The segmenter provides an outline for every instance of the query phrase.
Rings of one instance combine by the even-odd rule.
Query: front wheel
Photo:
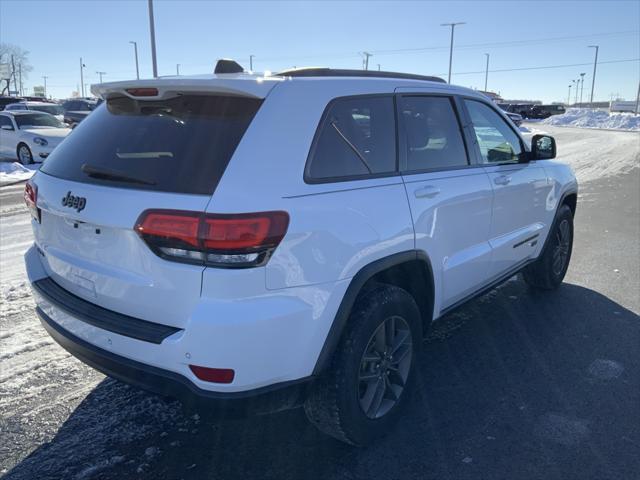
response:
[[[380,284],[361,297],[355,305],[347,326],[328,371],[319,379],[305,404],[305,411],[308,418],[321,431],[347,443],[355,445],[363,445],[388,432],[409,395],[415,370],[416,354],[421,342],[421,324],[419,310],[412,296],[403,289],[390,285]]]
[[[573,238],[573,215],[571,209],[566,205],[562,205],[558,212],[543,251],[535,262],[527,267],[523,271],[523,276],[526,283],[533,288],[548,290],[555,289],[562,283],[568,268],[572,252]]]
[[[31,151],[27,145],[23,143],[20,143],[17,149],[17,155],[20,163],[24,165],[28,165],[33,163],[33,157]]]

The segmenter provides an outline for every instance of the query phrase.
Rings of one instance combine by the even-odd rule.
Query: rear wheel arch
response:
[[[429,257],[422,251],[412,250],[394,254],[377,260],[367,265],[357,272],[352,279],[339,307],[314,368],[313,375],[318,375],[323,372],[330,363],[336,348],[339,343],[348,321],[353,308],[358,298],[372,289],[378,284],[383,283],[399,287],[407,291],[414,299],[419,308],[422,319],[423,334],[433,319],[434,297],[434,288],[433,271]]]

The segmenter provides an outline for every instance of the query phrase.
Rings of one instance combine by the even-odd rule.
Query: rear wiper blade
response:
[[[95,178],[125,182],[130,183],[135,183],[147,185],[156,185],[156,182],[144,179],[129,176],[125,173],[114,170],[88,165],[90,164],[82,164],[81,171],[90,177]]]

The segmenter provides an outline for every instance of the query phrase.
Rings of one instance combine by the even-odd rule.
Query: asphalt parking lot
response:
[[[183,411],[178,403],[151,395],[110,380],[72,358],[45,335],[35,317],[19,257],[31,242],[27,211],[22,207],[21,185],[0,188],[0,260],[3,304],[0,316],[0,471],[8,479],[247,479],[372,479],[634,479],[640,468],[640,134],[547,127],[562,145],[573,145],[570,155],[594,154],[590,141],[602,147],[593,166],[576,168],[582,178],[576,218],[574,252],[567,278],[559,290],[549,293],[533,293],[517,278],[473,301],[436,323],[424,345],[419,367],[419,390],[407,413],[384,440],[366,449],[354,449],[322,435],[307,423],[302,410],[229,421],[214,421]],[[623,157],[632,159],[626,168],[608,169]]]

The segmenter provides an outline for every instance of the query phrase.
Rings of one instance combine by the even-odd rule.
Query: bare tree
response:
[[[33,69],[29,61],[29,51],[23,49],[20,46],[8,43],[0,43],[0,63],[10,65],[11,75],[10,81],[0,87],[2,89],[0,93],[5,94],[5,91],[11,90],[9,87],[12,80],[14,84],[14,89],[18,90],[18,83],[23,82],[28,78],[28,74]],[[22,85],[20,85],[21,90]]]

